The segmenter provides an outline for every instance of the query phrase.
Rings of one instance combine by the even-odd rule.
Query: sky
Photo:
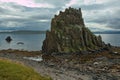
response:
[[[87,27],[93,31],[120,31],[120,15],[119,17],[120,11],[120,1],[118,0],[0,0],[0,30],[49,30],[51,25],[51,20],[54,16],[54,15],[59,13],[59,11],[63,11],[67,8],[70,7],[77,8],[81,8],[82,10],[83,16],[85,23],[86,27]]]

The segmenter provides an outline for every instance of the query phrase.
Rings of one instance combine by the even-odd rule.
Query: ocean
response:
[[[34,51],[40,51],[42,48],[43,41],[45,38],[45,33],[31,33],[33,32],[26,33],[22,32],[24,33],[18,33],[14,32],[6,33],[2,32],[4,33],[0,33],[0,50],[13,49],[21,50]],[[6,38],[7,37],[10,36],[12,39],[13,40],[9,43],[5,40]],[[18,44],[21,43],[23,44]]]
[[[95,34],[97,35],[101,35],[102,39],[106,44],[109,43],[114,46],[119,46],[120,48],[120,34]]]
[[[0,50],[15,49],[20,50],[35,51],[40,51],[42,49],[42,45],[46,35],[45,33],[31,33],[33,32],[25,33],[20,33],[12,32],[8,33],[4,32],[6,33],[2,32],[4,33],[0,33]],[[105,43],[109,43],[114,46],[120,46],[120,34],[95,34],[97,35],[101,35],[103,40]],[[11,36],[12,40],[9,44],[6,40],[5,40],[7,36]],[[21,44],[18,43],[23,43]]]

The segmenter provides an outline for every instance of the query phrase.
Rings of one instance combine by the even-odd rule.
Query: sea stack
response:
[[[5,40],[9,43],[13,40],[12,39],[9,35]]]
[[[81,8],[77,9],[71,8],[72,7],[68,8],[64,11],[65,12],[60,11],[59,15],[55,15],[51,22],[51,30],[46,32],[46,38],[43,43],[42,50],[45,53],[55,53],[53,52],[62,53],[79,52],[83,51],[92,50],[98,49],[104,46],[103,41],[102,42],[101,36],[95,36],[89,29],[85,27],[84,21],[82,17],[82,15]]]

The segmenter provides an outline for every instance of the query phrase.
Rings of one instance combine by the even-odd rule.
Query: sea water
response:
[[[14,33],[16,32],[12,33],[14,32],[8,33],[3,33],[5,32],[1,33],[0,34],[0,50],[6,49],[4,50],[11,49],[25,50],[30,51],[40,51],[42,49],[42,45],[46,35],[45,33],[40,34],[42,33]],[[103,40],[105,43],[109,43],[114,46],[120,46],[120,34],[95,34],[97,35],[101,35]],[[7,36],[11,36],[12,40],[9,44],[5,39]],[[18,44],[21,43],[23,44]]]

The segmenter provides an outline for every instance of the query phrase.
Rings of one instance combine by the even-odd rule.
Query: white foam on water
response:
[[[43,60],[41,56],[36,56],[38,57],[23,57],[23,59],[31,60],[39,62]]]

